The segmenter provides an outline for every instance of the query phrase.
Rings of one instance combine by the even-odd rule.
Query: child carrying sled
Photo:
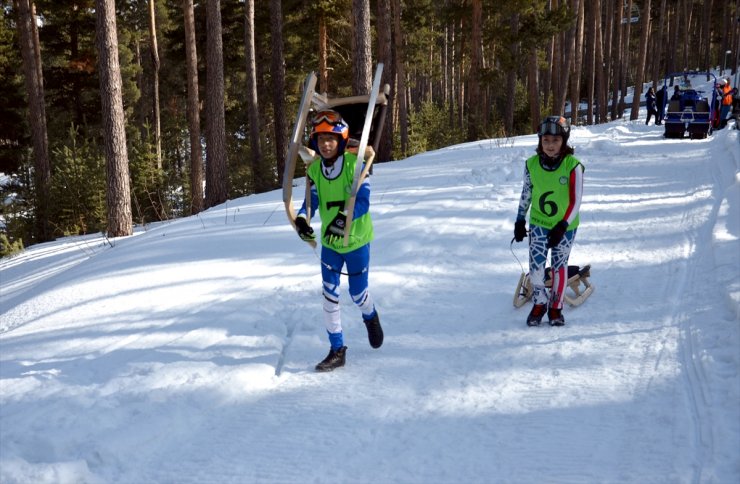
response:
[[[305,199],[295,221],[296,229],[302,240],[311,241],[317,237],[308,222],[318,207],[322,223],[320,237],[322,246],[321,255],[321,266],[323,285],[323,314],[331,349],[325,359],[315,366],[317,371],[329,371],[344,366],[347,348],[344,343],[339,304],[339,289],[341,270],[346,265],[348,274],[349,290],[352,299],[360,310],[367,330],[369,343],[375,349],[382,345],[384,335],[374,303],[369,291],[368,280],[370,253],[370,243],[373,238],[373,229],[370,214],[370,183],[366,178],[358,190],[350,230],[348,246],[344,246],[345,229],[347,225],[347,214],[343,211],[349,196],[358,156],[346,150],[349,139],[349,126],[336,111],[327,110],[318,112],[313,118],[310,145],[320,156],[320,160],[308,166],[307,173],[310,183],[310,201],[311,213],[307,213],[307,205]]]

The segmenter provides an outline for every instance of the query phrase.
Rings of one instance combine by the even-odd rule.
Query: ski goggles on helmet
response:
[[[335,111],[331,110],[324,110],[318,112],[313,116],[312,121],[312,125],[317,125],[322,122],[325,122],[333,126],[345,124],[343,119],[339,113]]]
[[[548,116],[539,126],[538,133],[540,136],[547,135],[552,135],[567,136],[569,132],[569,127],[566,119],[561,116]]]

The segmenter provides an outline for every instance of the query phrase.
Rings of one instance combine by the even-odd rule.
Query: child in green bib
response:
[[[574,156],[574,149],[567,144],[571,128],[563,116],[549,116],[541,123],[538,130],[539,143],[535,155],[525,161],[524,180],[514,231],[515,240],[520,243],[529,233],[529,258],[530,278],[534,292],[533,298],[534,304],[526,320],[528,326],[539,326],[546,312],[551,326],[563,326],[565,322],[562,312],[565,288],[567,284],[569,257],[579,223],[579,212],[582,195],[584,166]],[[545,285],[545,270],[549,250],[552,284],[549,296]],[[526,215],[529,210],[530,231],[526,230]]]
[[[357,161],[355,154],[345,150],[349,137],[349,128],[338,112],[327,110],[318,112],[313,118],[310,145],[320,156],[320,160],[309,165],[307,172],[310,184],[311,218],[318,207],[321,220],[321,263],[323,287],[323,308],[324,320],[330,344],[330,351],[326,358],[316,366],[316,371],[329,371],[345,365],[346,347],[344,343],[339,304],[339,288],[341,271],[346,264],[350,296],[361,312],[367,331],[370,345],[377,349],[383,344],[383,333],[378,314],[368,288],[370,242],[373,238],[373,229],[370,214],[370,183],[366,178],[358,188],[350,230],[348,246],[344,246],[345,229],[347,216],[344,210],[351,193]],[[297,233],[304,240],[314,240],[316,236],[308,221],[306,200],[305,199],[295,222]]]

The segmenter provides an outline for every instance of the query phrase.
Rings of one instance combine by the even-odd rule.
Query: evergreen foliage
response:
[[[26,114],[28,107],[22,73],[18,67],[20,62],[20,54],[17,44],[17,36],[9,10],[3,9],[3,20],[0,24],[0,114],[0,173],[14,173],[21,169],[22,154],[30,142],[30,137]]]
[[[537,58],[539,93],[555,91],[561,63],[550,56],[561,55],[577,18],[570,1],[522,0],[481,0],[482,63],[474,79],[470,79],[472,12],[471,1],[401,0],[400,4],[400,35],[409,127],[408,144],[401,154],[398,110],[399,92],[392,91],[393,159],[471,139],[508,136],[532,132],[530,102],[539,102],[543,115],[553,110],[553,96],[530,100],[528,63]],[[105,165],[103,161],[101,107],[95,32],[95,0],[76,0],[73,4],[51,0],[35,0],[44,85],[49,147],[52,154],[52,225],[57,235],[104,230],[105,222]],[[157,167],[156,146],[150,127],[154,125],[153,67],[148,0],[116,1],[118,44],[129,155],[133,215],[137,223],[148,223],[189,214],[189,138],[186,111],[186,75],[182,2],[178,0],[155,1],[159,68],[159,105],[161,116],[161,170]],[[286,141],[274,139],[272,98],[270,10],[266,1],[255,1],[255,33],[262,156],[259,166],[252,166],[245,82],[244,2],[221,2],[225,97],[226,161],[232,197],[278,188],[275,145]],[[36,214],[29,166],[31,149],[30,127],[13,2],[4,0],[0,30],[0,172],[12,175],[12,183],[0,190],[13,193],[2,210],[5,223],[0,230],[11,245],[16,242],[34,243],[29,221]],[[318,69],[318,20],[326,20],[329,70],[327,94],[332,97],[352,95],[352,0],[282,0],[286,114],[290,119],[295,111],[306,72]],[[738,44],[739,28],[724,18],[737,19],[740,7],[719,2],[678,0],[666,3],[669,12],[661,12],[656,1],[640,18],[653,20],[651,29],[653,71],[659,73],[676,66],[703,66],[705,57],[721,63],[725,50]],[[194,3],[201,103],[206,99],[206,2]],[[611,16],[621,7],[621,2],[601,2],[600,28],[609,33]],[[580,74],[578,91],[567,95],[589,98],[585,81],[590,74],[584,66]],[[627,43],[634,52],[643,22],[634,23]],[[619,83],[614,61],[607,75],[607,91]],[[482,107],[473,127],[466,114],[472,104]],[[689,46],[688,38],[704,38],[702,55]],[[709,32],[704,32],[700,21],[704,8],[710,8]],[[480,99],[468,99],[472,80]],[[661,22],[666,26],[664,39],[657,38]],[[389,76],[395,75],[396,65],[385,66]],[[628,85],[633,81],[633,68],[625,74]],[[587,18],[594,3],[584,1]],[[371,4],[373,30],[377,4]],[[201,112],[201,130],[206,126],[205,112]],[[605,45],[604,56],[615,52]],[[551,41],[560,47],[550,52]],[[640,9],[644,2],[633,0]]]
[[[51,186],[52,215],[54,233],[56,237],[104,231],[106,223],[105,203],[106,205],[105,161],[98,145],[92,140],[81,135],[79,127],[71,125],[68,131],[68,138],[59,146],[52,150],[52,163],[54,167]]]
[[[419,109],[412,111],[409,115],[410,132],[409,139],[409,148],[414,154],[437,149],[448,146],[455,143],[462,138],[462,133],[458,130],[449,126],[448,107],[447,105],[438,106],[431,102],[426,102],[421,105]]]
[[[166,176],[164,170],[157,169],[156,149],[149,124],[144,124],[144,137],[129,142],[130,147],[129,156],[130,184],[133,216],[135,222],[144,225],[151,222],[171,219],[171,211],[170,202],[174,200],[177,205],[181,205],[173,195],[166,183]]]
[[[0,257],[4,257],[13,255],[23,250],[24,248],[22,240],[19,239],[14,242],[11,242],[6,234],[0,232]]]

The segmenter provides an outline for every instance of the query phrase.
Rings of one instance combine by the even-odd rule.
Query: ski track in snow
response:
[[[328,349],[321,317],[321,284],[318,258],[286,227],[277,193],[248,197],[193,217],[154,226],[134,237],[69,250],[62,242],[1,262],[2,278],[0,337],[0,482],[217,482],[584,483],[605,482],[698,483],[729,482],[740,475],[740,427],[737,318],[728,312],[724,291],[714,279],[713,234],[728,187],[734,182],[721,162],[732,155],[722,142],[663,140],[660,129],[637,122],[617,122],[597,129],[574,128],[573,143],[586,167],[582,220],[570,263],[592,265],[593,295],[579,308],[565,308],[565,328],[528,328],[523,324],[529,305],[515,310],[511,302],[521,263],[528,264],[525,244],[509,244],[519,198],[524,160],[534,151],[535,135],[504,142],[469,143],[377,166],[372,179],[375,229],[370,280],[387,338],[381,350],[370,349],[364,326],[342,279],[341,298],[348,366],[327,375],[312,370]]]

